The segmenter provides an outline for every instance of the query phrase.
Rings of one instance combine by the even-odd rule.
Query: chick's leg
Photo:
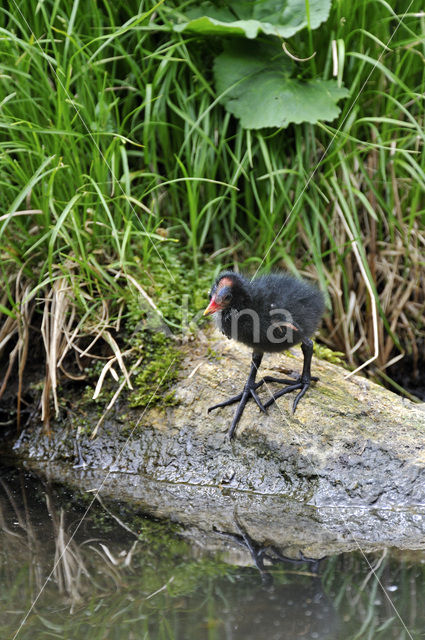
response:
[[[252,397],[263,412],[265,412],[265,409],[255,390],[262,385],[264,381],[255,382],[257,372],[263,357],[263,353],[254,351],[252,357],[250,373],[244,388],[242,392],[234,396],[227,400],[217,404],[209,408],[208,411],[209,412],[217,408],[227,406],[234,403],[239,402],[230,428],[228,432],[229,439],[232,439],[234,435],[237,425],[241,417],[248,400]]]

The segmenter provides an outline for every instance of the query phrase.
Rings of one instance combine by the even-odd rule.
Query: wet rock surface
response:
[[[208,343],[216,355],[206,359],[207,344],[202,342],[188,351],[175,392],[178,404],[174,407],[131,410],[126,406],[116,405],[93,440],[87,435],[77,437],[78,418],[63,428],[55,428],[52,438],[47,437],[40,426],[25,432],[15,446],[14,452],[28,464],[52,478],[88,491],[98,490],[101,494],[132,503],[154,516],[170,518],[187,526],[189,530],[199,530],[213,542],[228,534],[240,534],[239,522],[252,539],[262,545],[274,545],[288,555],[297,555],[299,550],[311,557],[355,549],[371,550],[386,546],[425,548],[425,413],[416,405],[358,376],[345,379],[346,372],[342,368],[313,358],[312,374],[319,376],[299,405],[295,416],[291,412],[293,393],[283,397],[263,415],[253,401],[247,405],[234,441],[226,439],[235,405],[206,414],[209,406],[241,390],[249,370],[250,354],[244,347],[217,337]],[[303,358],[295,350],[296,358],[286,355],[266,355],[259,375],[288,376],[288,371],[300,372]],[[279,387],[271,382],[260,389],[263,399]],[[80,452],[84,461],[84,467],[78,465]]]

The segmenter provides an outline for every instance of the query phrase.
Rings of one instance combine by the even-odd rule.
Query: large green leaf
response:
[[[308,24],[306,4],[309,8],[310,20],[310,28],[315,29],[328,18],[331,4],[331,0],[230,0],[226,3],[208,2],[201,3],[198,7],[189,9],[183,16],[183,21],[173,26],[176,31],[181,31],[185,30],[206,35],[243,35],[251,39],[256,37],[260,33],[278,36],[284,38],[289,38]]]
[[[347,89],[338,87],[335,81],[317,79],[304,81],[290,76],[292,64],[277,45],[238,40],[226,45],[225,51],[214,60],[214,71],[216,88],[222,102],[228,111],[240,119],[242,127],[250,129],[257,129],[267,127],[285,127],[292,123],[310,122],[315,123],[320,120],[331,121],[341,112],[336,103],[342,98],[348,95]]]

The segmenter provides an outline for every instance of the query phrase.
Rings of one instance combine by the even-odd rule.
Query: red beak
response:
[[[221,309],[221,306],[220,306],[216,303],[215,296],[213,296],[208,306],[204,311],[203,314],[204,316],[213,314],[214,313]]]

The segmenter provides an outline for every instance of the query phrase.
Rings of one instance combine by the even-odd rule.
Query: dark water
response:
[[[241,545],[241,556],[230,554],[223,538],[223,551],[219,554],[206,551],[201,544],[190,544],[176,526],[153,521],[116,504],[95,501],[85,516],[92,497],[88,495],[77,495],[39,479],[31,473],[3,465],[0,470],[0,638],[92,640],[249,640],[412,639],[425,638],[425,553],[384,550],[365,556],[360,552],[327,558],[320,563],[316,574],[309,565],[292,565],[280,562],[261,575],[255,566],[240,566],[252,557]]]

